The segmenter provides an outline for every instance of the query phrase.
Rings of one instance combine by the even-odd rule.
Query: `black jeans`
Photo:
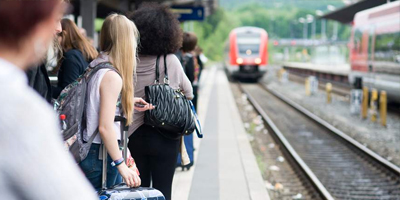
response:
[[[172,183],[176,165],[180,141],[178,140],[171,140],[164,137],[155,129],[150,126],[142,125],[133,133],[129,139],[129,149],[133,158],[134,158],[137,166],[140,172],[140,176],[143,187],[149,187],[151,182],[153,187],[161,191],[165,195],[166,200],[170,200],[171,198]]]

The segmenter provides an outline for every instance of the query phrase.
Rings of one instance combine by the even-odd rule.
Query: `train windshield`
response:
[[[261,43],[260,34],[258,33],[248,33],[244,34],[238,34],[237,37],[237,41],[239,53],[242,56],[257,56],[259,55],[260,41]]]

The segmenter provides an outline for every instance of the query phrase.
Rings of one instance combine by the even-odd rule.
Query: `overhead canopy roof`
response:
[[[388,2],[388,0],[368,0],[363,0],[338,10],[328,13],[320,18],[330,19],[338,21],[342,23],[351,23],[353,20],[356,13],[361,11],[367,9],[378,6],[384,4]],[[389,0],[390,1],[396,1],[394,0]]]
[[[169,6],[204,6],[206,16],[213,13],[217,6],[217,0],[97,0],[97,18],[106,18],[108,14],[115,12],[118,13],[126,13],[134,11],[141,3],[146,2],[156,2],[165,4]],[[70,13],[75,15],[79,15],[80,9],[80,0],[71,0],[71,8]]]

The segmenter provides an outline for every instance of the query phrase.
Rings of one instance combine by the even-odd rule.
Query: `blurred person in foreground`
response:
[[[93,200],[97,199],[95,192],[87,181],[69,153],[64,150],[56,116],[49,105],[31,88],[27,86],[28,81],[24,72],[28,67],[40,62],[47,50],[63,12],[63,4],[61,0],[47,0],[45,1],[0,1],[0,101],[0,189],[1,199],[14,200],[20,199],[39,200],[67,200],[71,199],[80,200]]]
[[[63,89],[68,85],[75,81],[81,74],[83,74],[90,62],[96,58],[98,54],[97,50],[91,45],[89,41],[81,32],[74,22],[69,19],[62,19],[61,22],[62,27],[62,31],[59,35],[59,41],[63,52],[63,56],[58,65],[59,66],[58,75],[58,81],[57,86],[52,88],[52,97],[56,99],[60,94]]]
[[[52,35],[53,40],[46,49],[46,53],[40,60],[40,61],[33,64],[26,70],[26,74],[28,79],[28,85],[31,87],[41,96],[49,103],[51,103],[52,97],[52,88],[48,72],[46,68],[54,62],[56,66],[59,59],[63,57],[61,48],[57,37],[61,34],[62,29],[60,21],[61,21],[62,16],[61,14],[57,20],[56,27],[53,36]],[[65,1],[61,0],[59,1]]]
[[[161,55],[159,61],[159,68],[160,80],[163,80],[165,71],[164,66],[164,54],[166,57],[167,69],[170,87],[174,89],[181,89],[188,99],[192,99],[193,96],[190,82],[184,73],[181,64],[178,59],[174,54],[180,47],[182,39],[182,34],[179,23],[173,13],[167,7],[156,4],[145,4],[136,11],[131,18],[134,22],[139,30],[140,36],[139,61],[137,67],[137,78],[134,96],[145,98],[145,87],[154,84],[156,75],[156,64],[157,56]],[[132,156],[135,160],[141,175],[142,182],[142,186],[149,187],[151,182],[153,187],[159,190],[163,193],[167,200],[171,199],[172,184],[179,148],[180,140],[172,140],[163,136],[163,132],[159,131],[151,126],[144,124],[144,112],[135,111],[133,115],[133,122],[129,129],[130,136],[129,147]]]

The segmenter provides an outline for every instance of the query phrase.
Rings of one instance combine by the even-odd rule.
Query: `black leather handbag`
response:
[[[196,120],[194,114],[192,113],[190,101],[188,100],[180,89],[174,89],[169,86],[168,71],[167,73],[166,55],[164,55],[164,66],[165,76],[162,84],[160,83],[159,76],[159,62],[160,56],[157,57],[156,64],[156,75],[155,84],[145,87],[145,91],[146,99],[150,104],[155,105],[155,109],[145,111],[144,123],[157,129],[161,134],[167,138],[176,140],[181,138],[184,135],[188,135],[194,132],[196,128]]]

